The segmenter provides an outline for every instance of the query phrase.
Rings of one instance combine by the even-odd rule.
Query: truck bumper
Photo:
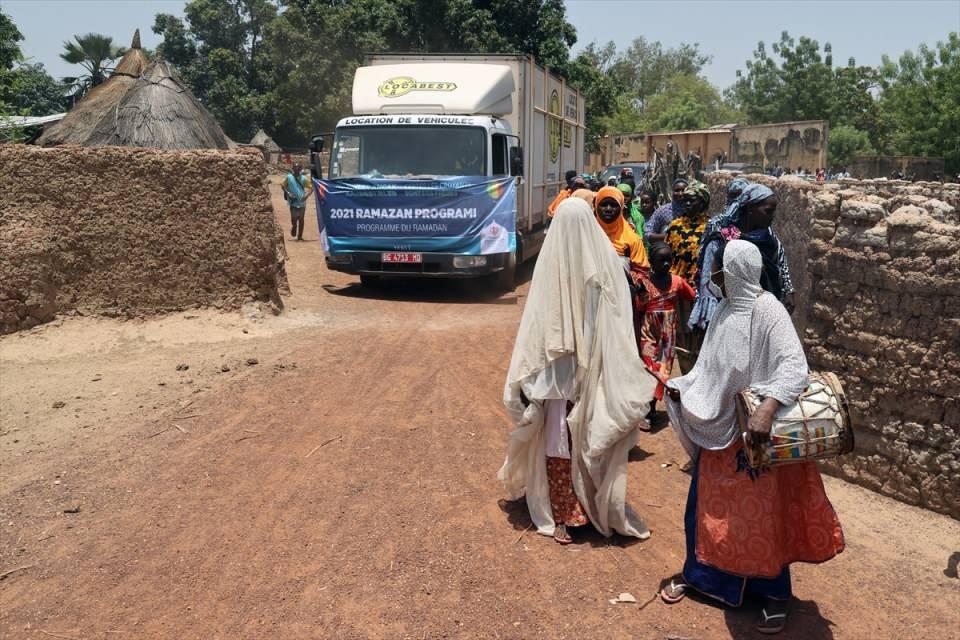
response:
[[[423,253],[423,263],[382,263],[382,253],[360,251],[338,256],[326,256],[326,265],[328,269],[345,273],[363,275],[418,277],[463,278],[477,277],[501,271],[510,264],[510,254],[505,253],[476,256],[486,258],[486,264],[479,266],[455,266],[455,259],[474,257],[439,253]]]

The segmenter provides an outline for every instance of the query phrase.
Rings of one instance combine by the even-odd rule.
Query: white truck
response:
[[[353,115],[340,120],[333,135],[327,179],[318,161],[329,134],[314,135],[311,146],[319,218],[328,268],[359,275],[366,285],[388,275],[466,277],[494,274],[500,285],[512,286],[516,265],[539,253],[548,219],[546,209],[564,183],[567,170],[579,171],[584,163],[585,101],[580,92],[546,70],[527,55],[471,54],[370,54],[355,74],[352,97]],[[484,191],[492,200],[482,200]]]

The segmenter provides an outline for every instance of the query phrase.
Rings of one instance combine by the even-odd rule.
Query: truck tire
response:
[[[368,274],[360,274],[360,281],[362,287],[369,288],[377,288],[381,285],[382,281],[380,276],[376,275]]]
[[[510,252],[507,262],[503,269],[493,274],[493,287],[499,291],[510,292],[516,289],[516,272],[517,268],[516,261],[516,253]]]

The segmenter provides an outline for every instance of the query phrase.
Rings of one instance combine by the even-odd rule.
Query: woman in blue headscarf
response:
[[[720,301],[710,292],[708,285],[714,257],[720,245],[735,239],[746,240],[757,246],[761,253],[763,264],[760,283],[763,289],[773,294],[792,313],[794,306],[793,297],[794,289],[786,256],[782,244],[771,226],[778,203],[777,197],[771,189],[761,184],[750,183],[742,178],[737,178],[728,185],[728,205],[726,211],[708,222],[701,243],[698,262],[698,297],[688,321],[688,327],[706,329]]]

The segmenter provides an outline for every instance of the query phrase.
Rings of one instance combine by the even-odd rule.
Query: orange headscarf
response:
[[[638,267],[648,268],[649,264],[645,248],[641,238],[625,221],[622,215],[624,204],[624,194],[617,187],[605,186],[599,190],[594,200],[595,217],[619,256],[628,256],[632,264]],[[614,221],[609,223],[604,222],[599,213],[599,204],[606,199],[614,199],[620,207],[620,213]]]

